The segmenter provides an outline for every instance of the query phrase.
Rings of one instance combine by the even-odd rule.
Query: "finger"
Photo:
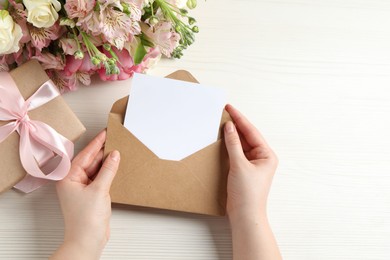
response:
[[[241,132],[237,129],[237,131],[239,135],[242,147],[243,147],[244,152],[247,152],[251,150],[252,148],[252,146],[250,146]]]
[[[256,160],[262,159],[266,159],[270,158],[270,154],[269,150],[263,149],[260,147],[256,147],[249,151],[245,152],[246,157],[251,161]]]
[[[91,178],[98,172],[102,164],[103,156],[104,158],[104,153],[103,149],[101,149],[96,156],[93,161],[87,169],[85,169],[85,171],[88,177]]]
[[[225,136],[225,142],[226,146],[229,156],[231,162],[235,162],[239,160],[245,159],[245,156],[241,145],[240,138],[238,134],[237,130],[234,125],[233,122],[229,121],[225,124],[224,130]]]
[[[106,131],[104,130],[97,135],[78,155],[73,159],[73,163],[76,164],[84,170],[88,168],[91,164],[103,146],[105,142],[106,136]]]
[[[265,140],[257,129],[257,128],[252,125],[240,112],[231,105],[227,105],[226,108],[227,112],[229,113],[236,125],[238,130],[243,136],[247,142],[251,147],[260,147],[265,149],[270,150],[270,148]]]
[[[95,186],[97,188],[108,192],[110,188],[112,182],[114,178],[118,168],[120,159],[120,155],[118,151],[115,150],[108,155],[103,164],[99,172],[95,178],[91,186]]]
[[[77,182],[86,185],[88,184],[89,180],[88,176],[87,176],[82,168],[77,165],[75,165],[73,164],[67,176],[61,181],[60,182],[69,180],[72,182]]]

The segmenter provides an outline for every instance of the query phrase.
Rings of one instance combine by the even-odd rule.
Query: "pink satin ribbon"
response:
[[[41,186],[49,180],[61,180],[66,176],[71,166],[71,159],[73,156],[74,146],[72,142],[61,135],[48,125],[39,121],[31,120],[28,115],[28,112],[49,102],[59,96],[59,92],[51,80],[45,82],[29,99],[24,100],[10,74],[6,72],[0,72],[0,121],[11,121],[0,127],[0,143],[4,141],[7,137],[15,131],[19,132],[20,138],[19,149],[21,164],[28,174],[17,184],[14,187],[26,193],[33,191]]]

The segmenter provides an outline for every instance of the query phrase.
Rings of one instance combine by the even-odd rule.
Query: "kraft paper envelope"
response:
[[[229,162],[224,140],[221,136],[224,123],[231,119],[227,112],[223,111],[220,128],[220,136],[216,142],[189,156],[180,161],[173,161],[160,159],[123,126],[128,97],[125,97],[115,102],[109,115],[107,130],[107,138],[105,148],[105,155],[116,149],[121,153],[121,159],[119,169],[110,190],[112,202],[117,203],[165,209],[219,216],[225,215],[227,191],[226,191]],[[169,78],[199,83],[188,71],[179,70],[167,76]]]

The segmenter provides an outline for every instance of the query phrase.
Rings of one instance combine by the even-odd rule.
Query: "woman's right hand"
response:
[[[247,216],[250,215],[257,218],[265,217],[266,213],[266,203],[272,180],[276,170],[278,162],[277,156],[268,145],[258,130],[237,110],[230,105],[226,105],[226,109],[234,122],[229,121],[225,125],[225,139],[230,161],[230,169],[228,177],[228,192],[227,211],[230,219],[233,220],[243,214]]]

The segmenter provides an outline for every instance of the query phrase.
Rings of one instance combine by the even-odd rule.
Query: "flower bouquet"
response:
[[[89,85],[91,81],[91,75],[97,73],[102,80],[121,80],[131,77],[134,72],[144,72],[158,61],[162,55],[171,58],[179,58],[183,55],[182,51],[194,42],[194,34],[199,31],[194,18],[188,15],[188,9],[196,8],[196,0],[130,0],[0,0],[0,71],[7,71],[31,59],[38,60],[51,78],[61,91],[75,90],[79,83]]]

